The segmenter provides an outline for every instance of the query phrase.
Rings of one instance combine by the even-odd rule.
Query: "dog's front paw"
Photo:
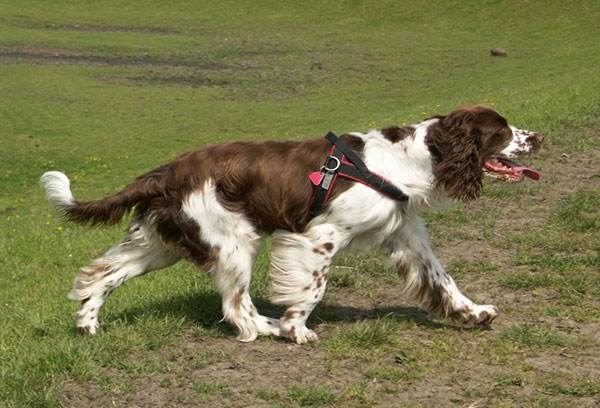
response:
[[[466,324],[476,326],[489,326],[496,318],[499,314],[498,308],[492,305],[473,305],[466,310],[463,314],[463,322]]]
[[[281,336],[286,338],[293,342],[299,344],[303,344],[309,342],[318,340],[318,336],[313,330],[309,329],[304,325],[300,326],[300,325],[295,326],[290,324],[290,327],[282,328],[281,331]]]

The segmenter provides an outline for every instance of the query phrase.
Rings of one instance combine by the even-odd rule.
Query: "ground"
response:
[[[600,102],[597,60],[600,8],[595,2],[579,2],[575,8],[559,2],[490,2],[476,7],[447,1],[438,5],[355,2],[304,5],[228,2],[219,7],[181,2],[150,2],[144,7],[117,3],[0,1],[0,188],[0,406],[36,406],[237,406],[564,407],[600,406]],[[547,138],[543,151],[527,161],[543,175],[541,181],[509,184],[487,179],[482,199],[425,215],[435,252],[468,295],[476,301],[496,304],[502,312],[490,330],[468,329],[429,315],[402,298],[396,275],[379,252],[339,256],[325,299],[308,322],[321,341],[301,346],[270,337],[241,345],[221,318],[219,300],[207,275],[184,263],[128,283],[111,297],[101,316],[103,325],[97,337],[82,337],[74,330],[73,317],[77,305],[65,298],[77,269],[118,240],[124,227],[91,229],[63,223],[48,207],[36,181],[45,170],[63,170],[71,177],[75,196],[91,199],[115,192],[137,175],[189,149],[224,140],[318,137],[330,129],[340,132],[411,123],[476,101],[495,106],[516,126],[541,131]],[[272,316],[282,311],[268,303],[268,246],[267,242],[256,266],[252,291],[261,312]],[[506,48],[507,57],[489,56],[492,47]]]

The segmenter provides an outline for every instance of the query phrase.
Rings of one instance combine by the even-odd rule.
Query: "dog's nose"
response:
[[[542,144],[544,140],[544,136],[542,134],[538,133],[533,133],[533,134],[527,137],[526,142],[527,142],[531,145],[534,150],[534,151],[538,151],[541,147]]]

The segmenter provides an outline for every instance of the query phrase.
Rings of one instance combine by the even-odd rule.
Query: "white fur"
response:
[[[109,295],[126,281],[130,279],[153,270],[165,268],[177,262],[180,258],[169,250],[160,239],[151,224],[135,221],[130,227],[126,236],[120,244],[112,248],[93,262],[90,266],[82,268],[75,280],[74,287],[69,294],[70,299],[83,301],[81,309],[77,312],[76,319],[77,328],[90,334],[94,334],[99,326],[98,315],[101,308]]]
[[[183,205],[183,212],[196,222],[200,227],[200,233],[202,241],[212,248],[218,248],[218,258],[212,273],[216,283],[217,289],[223,298],[222,308],[224,319],[234,325],[239,331],[238,339],[242,341],[252,341],[260,334],[279,334],[278,321],[258,315],[249,295],[249,289],[253,264],[261,243],[260,237],[252,225],[243,214],[230,211],[224,208],[217,199],[215,186],[212,180],[208,180],[200,191],[196,191],[188,196]]]
[[[509,158],[513,158],[525,154],[530,154],[533,150],[533,145],[527,141],[528,139],[537,133],[527,130],[519,129],[513,126],[510,126],[513,136],[511,141],[509,144],[501,153],[505,156]]]
[[[51,204],[59,210],[72,204],[75,200],[70,189],[70,181],[66,175],[57,171],[50,171],[45,173],[41,176],[40,183],[46,192],[47,198]]]

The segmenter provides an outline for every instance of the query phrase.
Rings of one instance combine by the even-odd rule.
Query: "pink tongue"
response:
[[[515,170],[524,173],[522,174],[536,181],[540,179],[540,173],[526,166],[522,165],[515,165],[517,166],[511,167]]]

